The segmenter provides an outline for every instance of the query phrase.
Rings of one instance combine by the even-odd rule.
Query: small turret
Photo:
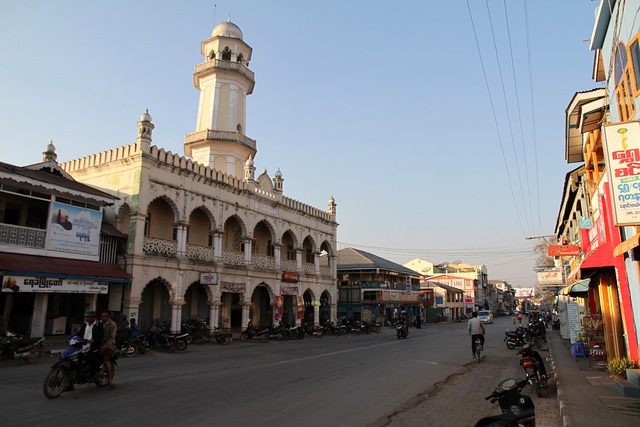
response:
[[[51,141],[46,147],[46,151],[43,152],[43,161],[46,162],[56,161],[57,157],[57,155],[55,152],[55,147]]]
[[[138,136],[136,141],[141,147],[141,151],[145,152],[149,152],[152,140],[152,132],[155,126],[152,123],[152,118],[148,112],[148,108],[141,116],[139,122],[137,123],[138,127]]]

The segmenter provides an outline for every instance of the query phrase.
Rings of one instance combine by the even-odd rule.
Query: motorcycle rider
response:
[[[467,328],[471,337],[471,344],[472,354],[474,358],[475,355],[474,341],[476,337],[479,337],[482,346],[484,346],[484,340],[485,328],[483,322],[477,318],[478,314],[475,310],[472,314],[472,318],[468,322]]]
[[[403,309],[399,318],[398,323],[402,325],[404,333],[408,334],[409,322],[408,315],[407,317],[407,312]]]
[[[112,381],[113,374],[113,370],[110,359],[114,352],[114,346],[115,342],[117,325],[110,317],[108,312],[103,312],[101,316],[104,330],[103,338],[101,342],[100,351],[107,375],[108,379],[108,385],[111,389],[115,389],[115,385]]]
[[[85,339],[90,345],[89,362],[95,366],[99,366],[99,363],[97,359],[96,352],[99,352],[103,340],[104,332],[102,324],[96,320],[96,311],[90,310],[84,313],[85,321],[75,335]],[[74,386],[71,382],[64,391],[74,390]]]

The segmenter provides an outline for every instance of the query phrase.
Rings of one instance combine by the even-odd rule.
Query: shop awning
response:
[[[571,285],[565,287],[560,290],[560,295],[565,295],[574,297],[578,296],[578,297],[582,296],[583,297],[585,293],[587,293],[589,289],[590,279],[585,279],[577,282]]]
[[[20,254],[0,252],[0,273],[4,275],[30,276],[75,279],[114,283],[129,283],[133,277],[116,264],[108,264],[91,261]]]
[[[615,265],[614,261],[613,252],[613,247],[611,242],[606,242],[599,246],[595,249],[589,252],[585,257],[580,266],[580,269],[593,268],[610,267]]]

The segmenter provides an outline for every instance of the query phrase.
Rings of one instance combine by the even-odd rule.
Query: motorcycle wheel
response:
[[[510,349],[514,349],[516,346],[514,342],[509,340],[506,341],[506,346]]]
[[[136,345],[130,344],[129,344],[121,350],[122,354],[123,354],[127,357],[135,357],[138,353],[138,349]]]
[[[134,344],[137,348],[139,354],[144,355],[146,351],[145,346],[141,344]]]
[[[544,397],[544,393],[537,379],[536,380],[535,378],[530,380],[531,385],[535,392],[538,397]]]
[[[167,340],[162,347],[163,350],[168,353],[172,353],[175,351],[176,347],[174,342],[169,340]]]
[[[322,338],[324,335],[324,330],[322,329],[318,329],[315,333],[316,338]]]
[[[244,333],[243,332],[240,336],[240,340],[243,342],[244,342],[248,341],[249,337],[248,334]]]
[[[399,330],[397,333],[397,338],[400,339],[401,337],[401,333]]]
[[[232,338],[231,335],[223,335],[219,337],[218,336],[217,342],[222,345],[226,345],[230,343]]]
[[[47,398],[52,399],[57,397],[66,389],[68,381],[68,377],[67,372],[65,368],[61,366],[58,366],[51,369],[45,378],[43,385],[43,393]]]
[[[374,325],[372,330],[373,330],[374,333],[379,333],[380,331],[380,325],[376,324],[377,325]]]
[[[31,350],[28,356],[24,359],[26,364],[34,363],[38,361],[41,357],[43,353],[43,351],[42,347],[38,345],[34,345]]]
[[[178,339],[180,340],[175,340],[175,348],[180,351],[183,351],[187,349],[188,343],[186,339]]]
[[[266,333],[261,335],[260,340],[263,343],[267,343],[269,341],[269,337]]]
[[[98,387],[104,387],[108,385],[109,381],[106,370],[104,369],[97,374],[94,380],[95,385]],[[111,376],[112,380],[115,374],[115,367],[114,363],[111,363],[112,372]]]

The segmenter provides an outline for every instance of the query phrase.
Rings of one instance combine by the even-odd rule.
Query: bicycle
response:
[[[480,337],[475,336],[474,341],[474,355],[477,362],[478,363],[480,363],[481,355],[482,350],[483,352],[483,348]]]

